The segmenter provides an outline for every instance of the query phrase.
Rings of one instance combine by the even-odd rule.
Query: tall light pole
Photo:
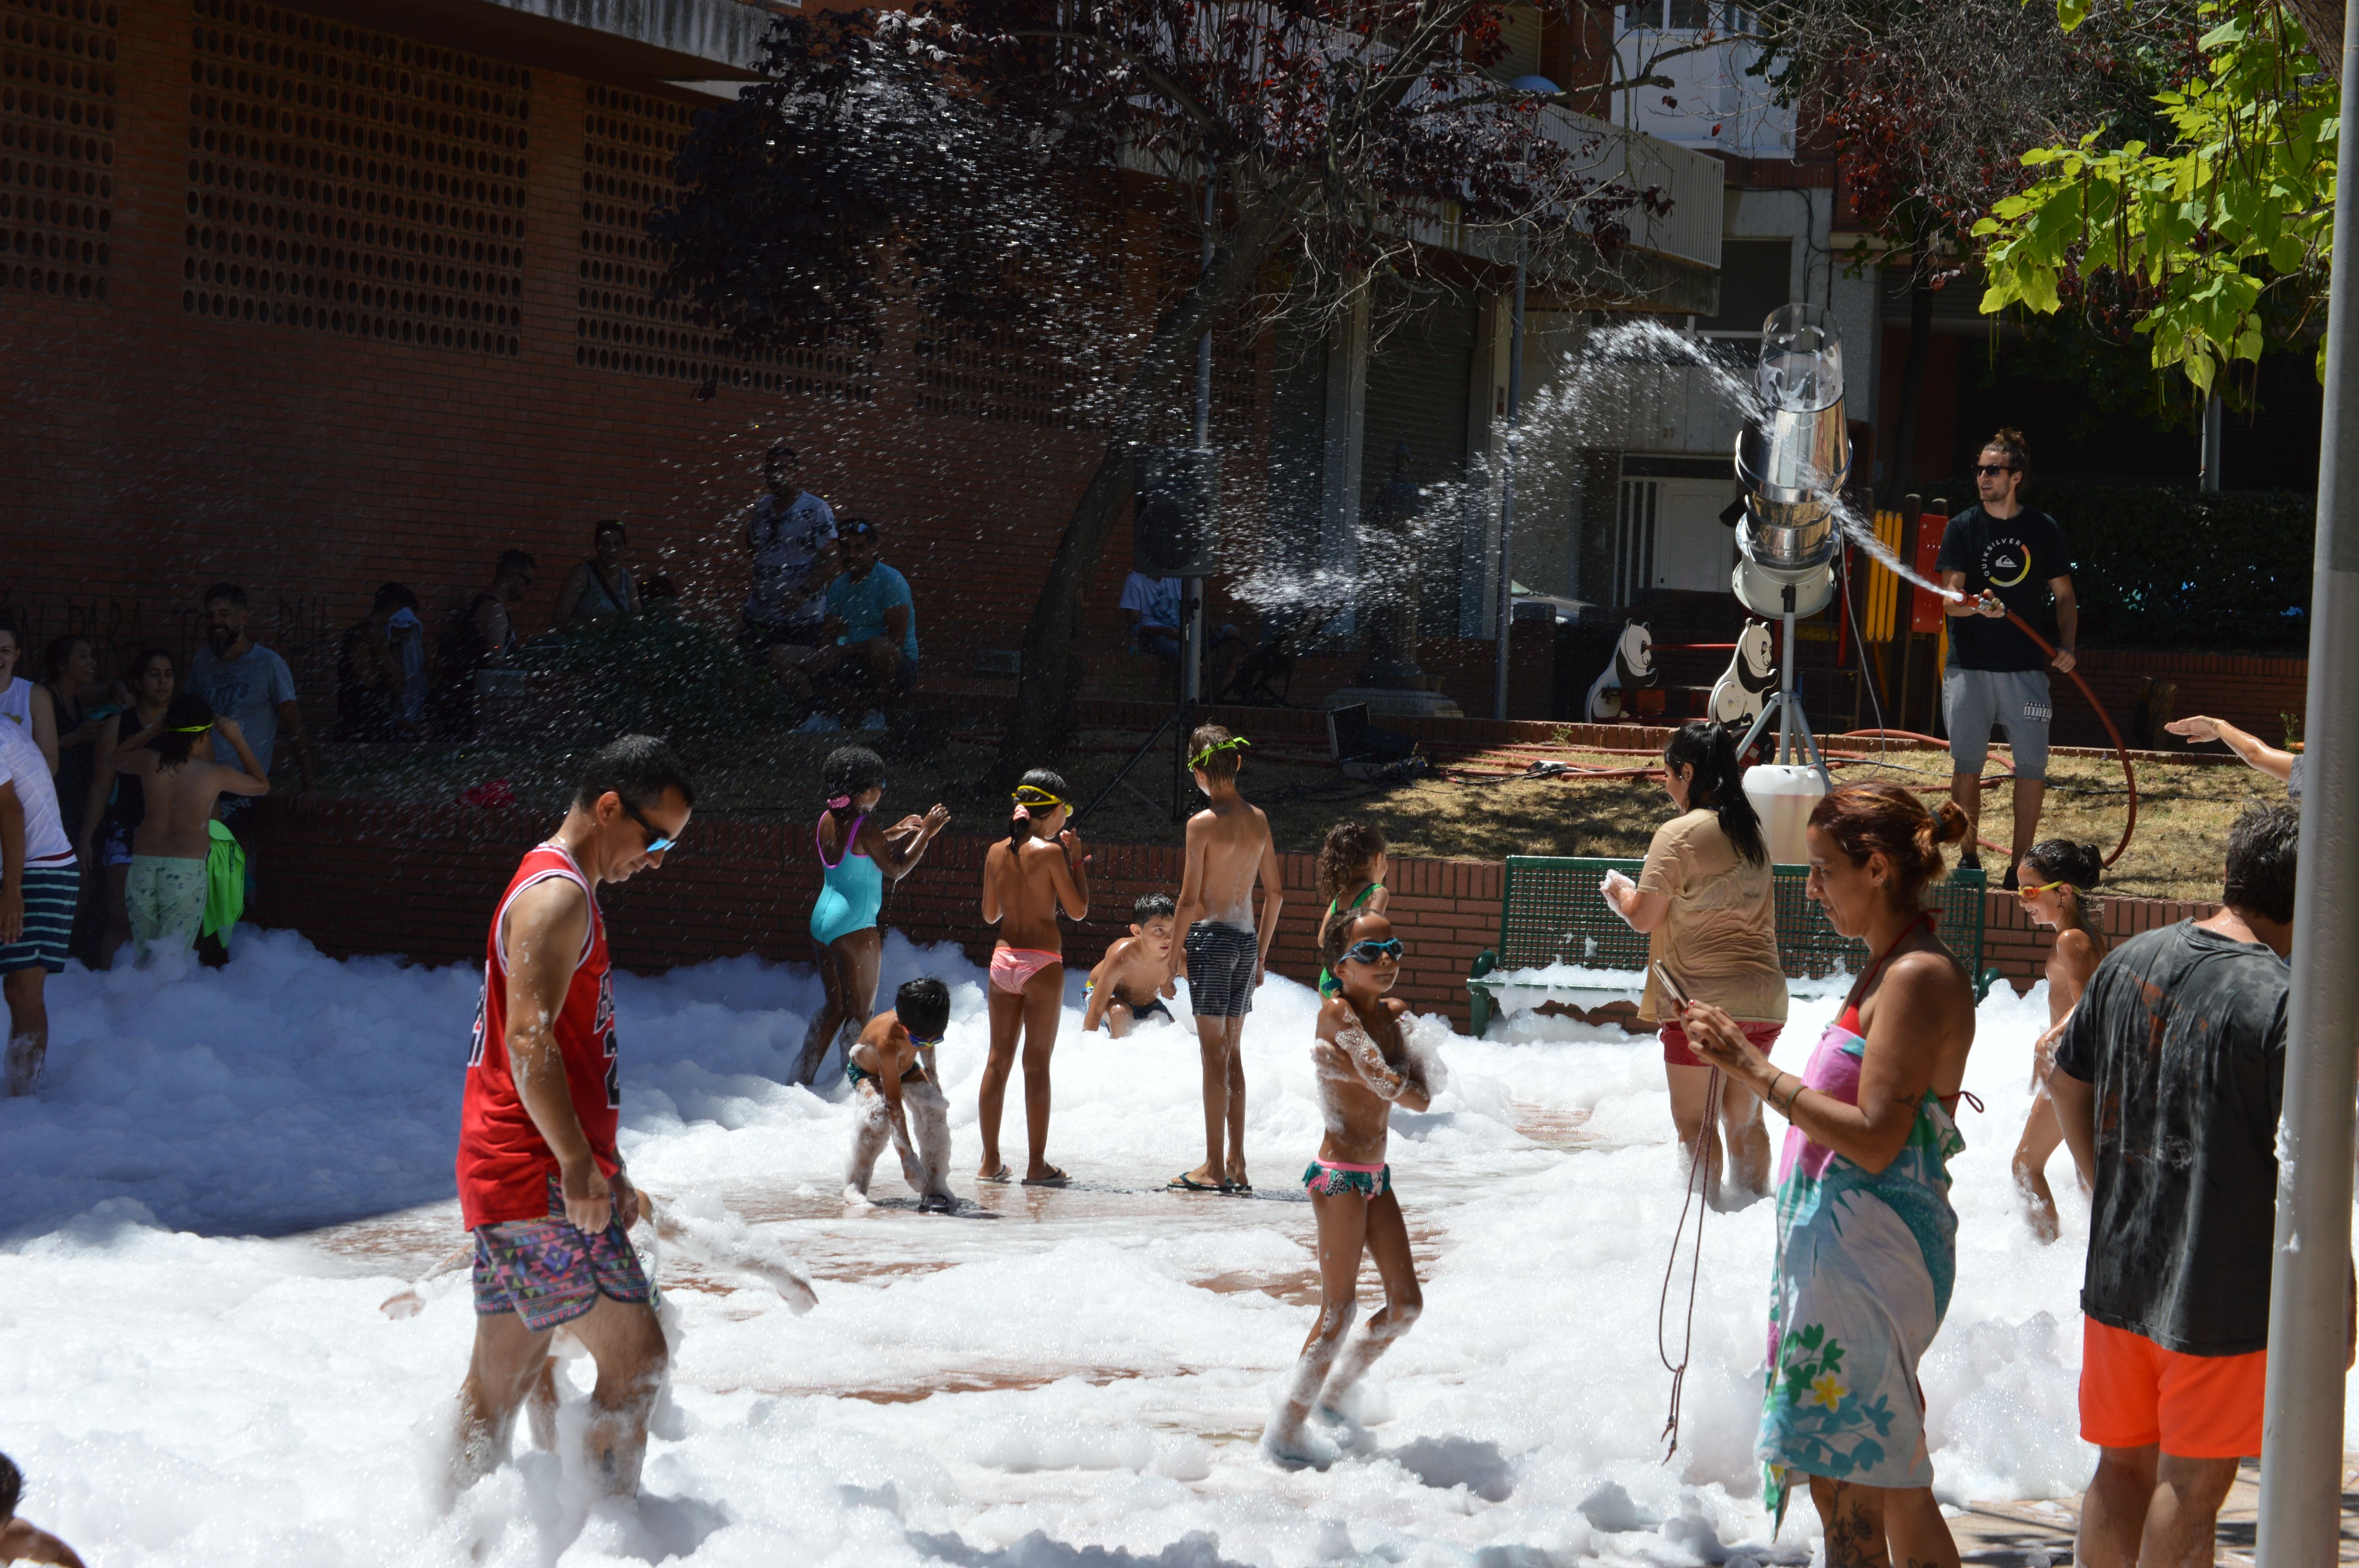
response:
[[[2256,1560],[2265,1568],[2322,1568],[2338,1561],[2344,1425],[2345,1293],[2351,1260],[2355,1066],[2359,1060],[2359,400],[2352,383],[2359,368],[2359,5],[2347,6],[2341,67],[2341,134],[2329,310],[2311,618],[2288,1052],[2278,1138],[2279,1178],[2271,1281],[2267,1391]]]
[[[1506,719],[1513,600],[1510,546],[1514,509],[1514,492],[1519,434],[1519,413],[1527,277],[1525,239],[1519,231],[1511,315],[1506,436],[1500,509],[1498,612],[1495,672],[1494,718]]]

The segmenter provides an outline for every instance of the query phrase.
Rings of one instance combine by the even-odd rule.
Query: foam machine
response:
[[[1827,311],[1806,305],[1787,305],[1765,319],[1757,375],[1758,410],[1737,438],[1734,465],[1744,495],[1724,516],[1734,523],[1739,558],[1732,575],[1732,589],[1748,611],[1782,622],[1777,690],[1769,696],[1738,747],[1740,756],[1756,744],[1774,717],[1778,729],[1775,759],[1746,773],[1745,789],[1767,827],[1773,860],[1801,860],[1802,823],[1832,782],[1795,688],[1796,620],[1821,610],[1833,596],[1842,540],[1836,512],[1851,460],[1845,426],[1841,339]]]

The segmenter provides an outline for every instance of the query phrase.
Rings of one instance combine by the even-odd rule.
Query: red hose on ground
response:
[[[2120,859],[2132,838],[2136,819],[2138,797],[2135,771],[2125,746],[2107,711],[2076,670],[2066,672],[2089,702],[2107,731],[2124,772],[2127,789],[2127,816],[2121,839],[2102,862],[2109,868]],[[1854,731],[1837,738],[1900,739],[1920,741],[1935,747],[1946,748],[1948,741],[1909,731],[1886,729]],[[2057,651],[2023,619],[2010,611],[2006,615],[2052,662]]]

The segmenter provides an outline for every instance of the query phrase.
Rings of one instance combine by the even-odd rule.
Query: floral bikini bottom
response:
[[[1314,1159],[1304,1173],[1303,1184],[1308,1192],[1331,1196],[1355,1195],[1371,1201],[1390,1193],[1389,1164],[1355,1164]]]

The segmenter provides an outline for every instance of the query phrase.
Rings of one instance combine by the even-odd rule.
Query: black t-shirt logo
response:
[[[1993,587],[2009,589],[2021,585],[2030,573],[2029,553],[2019,541],[2012,539],[1993,540],[1984,554],[1984,575]]]

